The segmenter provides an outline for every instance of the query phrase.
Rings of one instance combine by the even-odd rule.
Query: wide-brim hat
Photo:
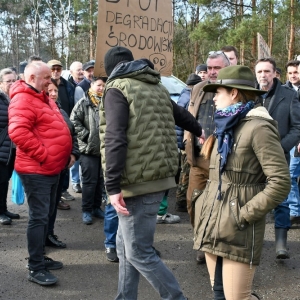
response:
[[[241,90],[249,91],[254,92],[259,95],[266,93],[266,91],[259,90],[255,88],[256,84],[255,78],[252,72],[249,67],[243,66],[229,66],[220,70],[218,74],[216,83],[206,85],[203,89],[204,92],[215,92],[219,87],[230,88],[235,88]]]

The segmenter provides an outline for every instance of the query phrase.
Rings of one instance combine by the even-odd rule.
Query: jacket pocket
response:
[[[220,205],[218,216],[218,220],[215,225],[211,237],[212,240],[221,241],[224,243],[237,246],[243,247],[247,246],[247,230],[248,225],[245,220],[241,220],[240,215],[240,207],[239,202],[237,197],[234,197],[230,200],[225,202]]]
[[[246,221],[241,222],[240,215],[240,207],[239,203],[238,198],[235,198],[229,201],[230,208],[235,220],[238,227],[241,231],[245,229],[246,225]]]

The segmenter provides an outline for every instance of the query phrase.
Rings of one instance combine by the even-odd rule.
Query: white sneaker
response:
[[[170,224],[179,223],[180,221],[180,217],[177,215],[173,215],[169,213],[166,213],[166,214],[162,216],[158,215],[157,214],[157,219],[156,223],[158,224],[167,223],[165,224]]]

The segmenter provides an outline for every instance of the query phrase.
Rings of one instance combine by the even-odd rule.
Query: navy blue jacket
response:
[[[187,111],[188,109],[190,98],[191,92],[191,88],[186,87],[186,88],[183,89],[178,100],[177,104],[182,107],[184,107]],[[183,141],[184,131],[182,128],[176,125],[175,128],[177,136],[177,140],[178,148],[184,150],[185,148]]]

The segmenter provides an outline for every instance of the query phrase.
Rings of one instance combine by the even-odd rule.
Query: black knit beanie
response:
[[[196,68],[197,73],[198,72],[202,71],[206,71],[207,73],[207,65],[205,64],[200,64],[202,65],[198,65]]]
[[[128,49],[124,47],[117,46],[110,49],[109,49],[105,55],[104,60],[104,65],[107,76],[111,76],[110,75],[117,64],[122,61],[133,61],[134,59],[131,51]]]
[[[195,85],[200,82],[202,81],[200,76],[199,76],[194,73],[190,74],[186,82],[187,85]]]

